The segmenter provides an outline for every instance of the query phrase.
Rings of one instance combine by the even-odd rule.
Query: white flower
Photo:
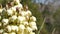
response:
[[[14,14],[11,18],[12,20],[16,20],[17,18],[16,14],[15,16]]]
[[[20,30],[24,30],[25,28],[25,26],[21,24],[20,23],[19,28]]]
[[[35,26],[36,24],[36,22],[29,22],[30,27],[31,26]]]
[[[23,22],[24,25],[28,25],[28,22],[26,21]]]
[[[18,21],[22,21],[21,22],[26,20],[26,18],[22,16],[18,16],[17,20],[18,18]]]
[[[0,13],[2,13],[3,9],[0,9]]]
[[[14,0],[15,3],[19,5],[16,5],[17,7],[22,8],[22,4],[18,1],[20,0]]]
[[[37,30],[37,27],[35,22],[31,22],[29,23],[30,27],[34,30]]]
[[[9,21],[8,19],[2,19],[2,21],[3,25],[7,25]]]
[[[30,18],[31,21],[36,21],[36,17],[33,16],[31,17]]]
[[[18,7],[22,9],[22,4],[20,3],[19,5],[15,5]]]
[[[19,9],[22,9],[22,4],[18,4],[20,5],[13,6],[11,9],[14,11],[16,11],[17,6]]]
[[[16,30],[15,26],[12,25],[11,28],[14,32]]]
[[[12,25],[11,27],[13,31],[18,31],[18,26],[14,26]]]
[[[21,11],[22,7],[22,4],[18,4],[20,5],[13,6],[13,7],[9,9],[12,9],[13,12],[16,13],[16,9],[19,8],[17,9]]]
[[[11,26],[9,25],[5,28],[7,28],[8,32],[11,32]]]
[[[11,8],[13,11],[16,11],[16,6],[15,6]]]
[[[19,27],[19,31],[20,33],[18,34],[24,34],[24,32],[25,26],[22,24],[20,24]]]
[[[22,15],[22,16],[26,16],[26,12],[25,11],[22,11],[18,13]]]
[[[31,14],[32,16],[31,11],[27,10],[28,11],[22,11],[19,13],[23,16],[31,16]]]
[[[3,32],[5,33],[2,34],[9,34],[7,33]]]
[[[26,13],[27,16],[31,16],[32,15],[31,11],[27,10]]]
[[[8,15],[12,15],[13,14],[13,10],[12,9],[8,9],[7,11]]]
[[[34,32],[30,32],[29,34],[36,34]]]
[[[0,32],[1,33],[5,30],[1,29]]]
[[[11,32],[10,34],[17,34],[15,32]]]
[[[32,32],[32,28],[28,27],[25,29],[29,32]]]
[[[37,30],[37,26],[31,26],[32,30]]]
[[[17,33],[18,31],[18,26],[15,26]]]

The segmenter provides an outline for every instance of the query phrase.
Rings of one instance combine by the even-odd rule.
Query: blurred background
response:
[[[37,23],[38,30],[34,32],[36,32],[36,34],[60,34],[60,0],[21,0],[21,4],[24,5],[28,5],[29,9],[32,13],[37,19],[36,23]],[[0,0],[0,5],[1,3],[4,8],[6,4],[7,3],[13,1],[11,0]]]

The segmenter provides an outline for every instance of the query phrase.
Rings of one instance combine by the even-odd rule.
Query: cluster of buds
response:
[[[32,14],[30,10],[28,10],[28,6],[27,5],[22,6],[22,4],[19,2],[19,0],[14,0],[13,3],[14,6],[9,7],[9,4],[5,6],[8,7],[7,9],[6,8],[0,8],[0,34],[35,34],[35,32],[32,31],[37,30],[37,26],[36,26],[36,18],[34,16],[32,16]],[[16,4],[15,6],[14,4]],[[16,2],[16,3],[15,3]]]

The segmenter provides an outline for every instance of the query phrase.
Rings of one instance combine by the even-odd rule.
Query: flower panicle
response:
[[[36,17],[32,16],[32,14],[30,10],[28,10],[28,6],[24,5],[26,6],[23,7],[19,0],[15,0],[12,2],[13,4],[13,6],[9,5],[10,4],[12,3],[10,3],[5,6],[7,7],[5,8],[0,8],[0,33],[3,34],[34,34],[36,33],[32,31],[37,30],[36,21]]]

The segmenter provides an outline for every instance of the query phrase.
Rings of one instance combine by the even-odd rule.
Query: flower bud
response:
[[[37,30],[37,26],[31,26],[32,30]]]
[[[26,21],[23,22],[24,25],[28,25],[28,22]]]
[[[30,27],[31,26],[35,26],[36,24],[36,22],[29,22]]]
[[[7,12],[8,15],[12,15],[13,13],[14,12],[10,9],[8,9]]]
[[[26,13],[27,16],[31,16],[32,15],[31,11],[27,10]]]
[[[36,17],[33,16],[31,17],[30,18],[31,21],[36,21]]]
[[[25,11],[22,11],[18,13],[22,15],[22,16],[26,16],[26,12]]]
[[[12,32],[10,31],[12,30],[10,25],[9,25],[5,28],[7,28],[8,32]]]
[[[37,30],[37,27],[35,22],[30,22],[29,25],[33,30]]]
[[[16,14],[15,16],[14,14],[11,18],[12,20],[16,20],[17,18]]]
[[[13,11],[16,11],[16,7],[15,6],[11,8]]]
[[[9,21],[8,19],[2,19],[2,21],[3,25],[7,25]]]
[[[17,26],[13,26],[12,24],[11,28],[12,30],[17,32],[18,31],[18,27]]]
[[[29,32],[32,32],[32,28],[28,27],[25,29]]]
[[[23,31],[25,28],[25,26],[21,24],[19,25],[19,29]]]
[[[21,22],[26,20],[26,18],[22,16],[18,16],[17,20],[18,18],[18,22],[19,20]]]

